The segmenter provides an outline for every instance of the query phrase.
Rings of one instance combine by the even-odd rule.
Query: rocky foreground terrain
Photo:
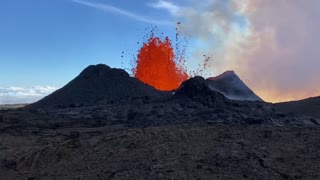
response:
[[[15,131],[11,130],[1,131],[0,142],[0,179],[320,179],[320,150],[320,132],[318,127],[279,127],[252,125],[248,126],[213,125],[202,123],[181,124],[140,128],[128,128],[118,125],[99,127],[58,128],[54,129],[32,128],[28,130]]]
[[[25,179],[29,180],[56,179],[191,179],[320,179],[320,121],[318,117],[311,114],[295,113],[281,110],[278,105],[269,104],[262,101],[239,101],[227,99],[225,96],[209,87],[207,81],[201,77],[192,78],[184,82],[176,91],[168,92],[160,92],[127,75],[124,71],[110,68],[104,65],[89,66],[76,78],[63,88],[38,102],[19,109],[12,109],[0,110],[0,179]]]

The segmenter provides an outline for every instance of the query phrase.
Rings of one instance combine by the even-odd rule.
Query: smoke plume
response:
[[[202,3],[195,1],[194,5],[189,7],[182,7],[179,9],[180,17],[184,19],[183,26],[180,27],[180,31],[195,41],[198,47],[193,51],[193,59],[202,59],[203,54],[213,54],[213,60],[210,64],[210,70],[218,74],[228,70],[234,70],[245,82],[249,86],[260,96],[267,101],[275,102],[299,99],[320,95],[320,51],[319,47],[320,37],[318,34],[320,31],[319,11],[320,1],[316,0],[303,1],[299,0],[230,0],[223,1],[211,0],[207,0]]]

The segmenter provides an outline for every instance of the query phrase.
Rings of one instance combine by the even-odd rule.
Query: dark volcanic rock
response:
[[[72,127],[77,126],[94,127],[119,124],[129,127],[136,127],[159,126],[167,124],[176,124],[202,122],[213,124],[251,125],[256,124],[281,125],[287,124],[298,125],[316,125],[320,124],[319,119],[297,118],[287,114],[279,115],[271,105],[264,102],[240,101],[229,100],[223,94],[210,88],[210,83],[202,77],[198,77],[191,78],[184,82],[172,95],[168,92],[164,92],[158,91],[136,79],[129,76],[124,70],[118,69],[113,69],[105,65],[89,66],[77,77],[61,89],[46,97],[38,102],[28,106],[16,115],[11,113],[7,113],[0,119],[0,123],[5,122],[15,123],[16,126],[25,127],[27,123],[31,128],[48,127]],[[27,119],[26,116],[31,116],[30,113],[35,117],[32,121]],[[221,87],[229,88],[225,85],[223,80]],[[33,107],[37,110],[32,113]],[[228,79],[229,75],[224,75]],[[22,112],[26,109],[26,113]]]
[[[228,71],[216,77],[212,77],[207,79],[206,82],[210,88],[211,89],[219,92],[229,99],[236,100],[241,100],[258,101],[262,101],[262,99],[256,95],[253,91],[244,84],[241,80],[234,72],[235,71]]]
[[[102,104],[108,101],[114,100],[129,99],[135,97],[143,97],[147,96],[152,97],[157,97],[164,93],[159,91],[158,91],[152,87],[145,84],[135,78],[130,77],[127,72],[122,69],[117,69],[108,67],[107,65],[100,64],[98,65],[91,65],[81,72],[81,74],[71,81],[67,85],[41,100],[33,104],[28,106],[34,108],[57,107],[63,107],[70,106],[74,107],[79,106],[85,106],[97,104]]]
[[[68,129],[58,129],[54,131],[46,130],[37,135],[29,135],[13,136],[3,133],[0,139],[0,180],[25,179],[86,179],[90,180],[103,179],[216,179],[259,179],[263,180],[276,179],[320,179],[319,167],[320,163],[320,153],[319,149],[320,133],[319,128],[244,126],[206,126],[202,124],[184,124],[167,126],[136,128],[107,127]]]
[[[197,76],[196,76],[182,83],[181,85],[175,93],[173,97],[173,98],[186,99],[191,99],[212,106],[217,105],[221,106],[225,104],[227,100],[223,95],[216,91],[211,90],[206,83],[205,79],[203,77]]]

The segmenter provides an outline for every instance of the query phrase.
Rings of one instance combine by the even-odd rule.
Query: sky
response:
[[[145,37],[154,26],[162,33],[174,39],[175,35],[176,22],[183,22],[178,28],[179,33],[189,38],[187,62],[191,64],[202,63],[204,54],[212,57],[207,71],[212,75],[217,75],[228,70],[234,70],[246,84],[265,100],[273,102],[301,99],[312,96],[320,96],[320,55],[319,46],[320,38],[317,34],[320,29],[320,24],[317,19],[320,15],[320,1],[316,0],[301,1],[301,0],[179,0],[172,1],[156,0],[138,0],[132,1],[118,0],[0,0],[0,104],[13,103],[29,103],[37,100],[66,84],[81,72],[87,65],[102,63],[119,68],[130,68],[140,46]],[[194,68],[192,64],[189,69]]]

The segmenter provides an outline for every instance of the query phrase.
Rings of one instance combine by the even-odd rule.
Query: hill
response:
[[[262,101],[263,100],[259,97],[247,86],[245,84],[236,74],[234,71],[227,71],[222,74],[218,76],[214,77],[211,77],[207,79],[207,83],[211,89],[219,92],[229,99],[236,100],[260,101]]]
[[[315,97],[302,100],[298,101],[294,101],[288,102],[279,103],[275,104],[275,105],[280,111],[288,113],[293,113],[299,115],[303,115],[313,117],[320,118],[320,95],[319,97]]]
[[[85,106],[97,104],[103,104],[109,101],[116,101],[138,97],[157,97],[165,93],[159,91],[135,78],[129,76],[129,75],[126,71],[122,69],[110,68],[109,66],[102,64],[88,66],[86,69],[85,69],[74,79],[62,88],[56,91],[48,96],[37,102],[27,107],[31,108],[62,107],[71,105],[76,106]]]

